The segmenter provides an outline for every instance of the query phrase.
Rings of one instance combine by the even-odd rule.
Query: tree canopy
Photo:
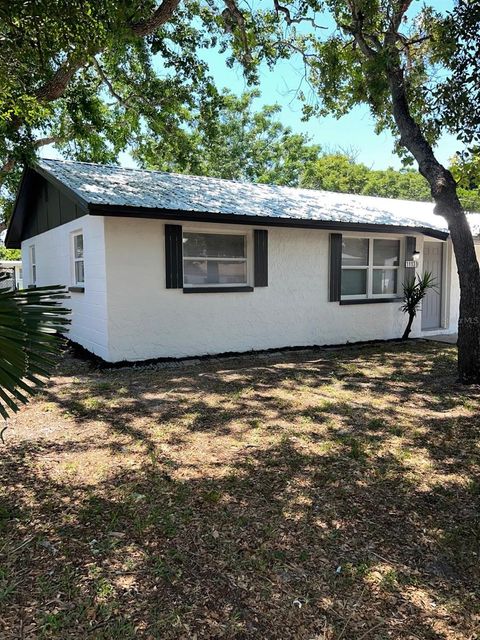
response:
[[[321,189],[340,192],[410,200],[431,201],[431,192],[427,181],[415,169],[407,168],[397,170],[390,168],[381,170],[368,168],[364,163],[358,163],[351,157],[343,153],[323,154],[316,160],[306,165],[300,179],[300,186],[317,189]],[[469,169],[465,168],[461,160],[456,157],[452,160],[451,169],[460,185],[458,191],[462,204],[467,211],[480,211],[480,169],[477,159],[470,161]],[[470,174],[471,178],[467,179]]]
[[[185,135],[184,128],[192,118],[202,121],[207,135],[211,115],[216,109],[218,94],[200,52],[211,47],[228,48],[243,61],[247,73],[253,73],[253,65],[240,50],[241,35],[231,27],[238,18],[228,8],[229,0],[225,3],[165,0],[159,4],[153,0],[130,1],[126,0],[13,0],[0,6],[0,181],[12,192],[18,181],[18,168],[21,163],[31,161],[39,147],[53,142],[62,154],[82,160],[115,162],[120,152],[135,144],[139,136],[151,135],[168,139],[172,149],[182,150]]]
[[[171,147],[170,141],[160,137],[145,136],[133,150],[133,154],[143,167],[256,182],[272,183],[298,187],[305,166],[317,159],[321,146],[312,144],[308,135],[296,133],[281,123],[279,116],[281,105],[267,105],[255,110],[254,101],[261,95],[257,89],[238,97],[225,90],[220,97],[216,114],[211,114],[210,125],[207,132],[202,121],[192,121],[184,136],[184,145],[181,153]]]

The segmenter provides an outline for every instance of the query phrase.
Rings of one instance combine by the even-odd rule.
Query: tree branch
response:
[[[164,0],[160,5],[148,19],[136,22],[131,25],[131,29],[133,34],[140,37],[144,37],[152,33],[168,21],[172,16],[179,4],[180,0]]]
[[[380,43],[372,37],[371,42],[373,41],[374,46],[372,47],[367,41],[368,36],[364,35],[363,28],[364,16],[361,10],[355,5],[355,0],[351,0],[347,3],[349,4],[352,21],[352,25],[340,24],[341,28],[354,37],[356,43],[362,52],[367,58],[372,59],[376,57],[377,51],[380,47]]]
[[[125,98],[118,93],[114,88],[112,83],[105,73],[102,67],[96,58],[97,57],[93,57],[93,62],[94,66],[102,80],[108,88],[112,96],[121,104],[127,108],[129,103],[129,98]]]
[[[15,157],[11,156],[6,159],[6,160],[0,169],[0,187],[4,181],[9,173],[14,169],[18,161]],[[62,139],[56,136],[45,136],[47,137],[40,138],[35,141],[33,145],[35,149],[51,144],[58,142]]]
[[[274,5],[277,15],[280,13],[283,13],[285,17],[285,21],[287,24],[289,26],[296,23],[308,22],[314,27],[320,29],[326,29],[328,28],[317,24],[313,18],[297,18],[299,17],[292,18],[290,10],[285,6],[280,4],[279,0],[274,0]]]
[[[394,10],[391,20],[391,31],[397,32],[400,26],[405,14],[408,10],[411,4],[412,4],[412,0],[398,0],[397,3],[396,10]]]
[[[80,70],[85,64],[85,58],[73,57],[71,58],[67,58],[64,63],[62,63],[54,74],[53,77],[35,92],[35,97],[41,102],[50,102],[55,100],[62,96],[76,72]]]

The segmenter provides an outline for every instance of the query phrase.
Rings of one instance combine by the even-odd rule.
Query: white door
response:
[[[429,289],[422,303],[422,330],[436,329],[441,327],[442,288],[442,265],[443,243],[439,242],[425,242],[423,253],[423,272],[430,272],[435,281],[435,285],[433,289]]]

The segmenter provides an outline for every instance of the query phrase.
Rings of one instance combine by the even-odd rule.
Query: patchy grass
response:
[[[0,638],[127,640],[131,638],[168,639],[388,640],[471,640],[480,636],[480,467],[479,463],[480,391],[455,384],[455,353],[452,347],[430,343],[413,343],[223,359],[171,368],[151,367],[93,372],[82,362],[66,358],[48,389],[12,420],[0,463]]]

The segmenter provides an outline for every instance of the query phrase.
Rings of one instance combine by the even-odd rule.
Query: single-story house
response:
[[[424,336],[432,332],[449,334],[457,331],[459,288],[454,256],[444,220],[433,214],[433,204],[275,186],[67,161],[44,160],[25,170],[5,243],[22,249],[25,285],[36,286],[61,283],[70,287],[72,319],[69,338],[109,362],[192,356],[296,346],[323,345],[401,337],[407,319],[400,311],[403,281],[415,272],[432,271],[438,288],[430,291],[414,324],[412,336]],[[480,230],[480,215],[476,214],[470,220],[477,237]]]

